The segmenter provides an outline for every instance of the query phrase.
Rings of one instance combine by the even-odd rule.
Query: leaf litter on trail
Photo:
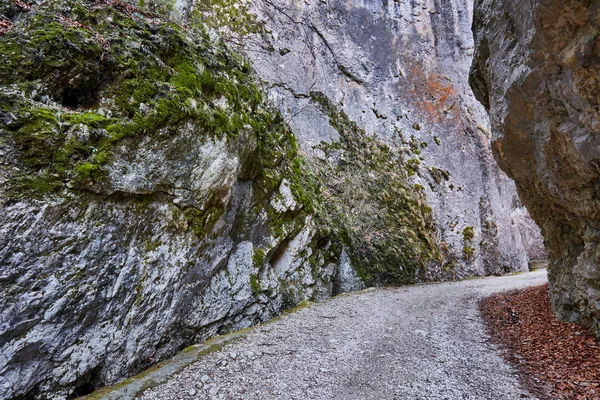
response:
[[[506,359],[517,366],[522,375],[525,384],[537,395],[544,399],[566,399],[587,400],[600,399],[600,340],[578,324],[556,321],[551,311],[548,296],[548,284],[539,286],[496,294],[481,300],[480,308],[486,322],[488,330],[493,340],[501,345],[504,350],[503,354]]]

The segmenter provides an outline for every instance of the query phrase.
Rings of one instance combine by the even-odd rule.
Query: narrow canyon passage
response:
[[[600,0],[392,0],[0,0],[0,400],[68,400],[93,394],[89,399],[496,399],[533,398],[487,336],[476,302],[488,293],[545,283],[545,271],[469,281],[472,277],[524,273],[533,260],[549,262],[548,320],[576,322],[600,338],[600,96]],[[563,384],[588,383],[595,399],[598,377],[585,378],[547,367]],[[573,369],[599,366],[583,356],[570,358]],[[308,302],[312,305],[273,321],[283,311]],[[464,282],[407,286],[449,280]]]
[[[222,351],[211,353],[162,384],[142,393],[139,399],[457,399],[503,399],[536,398],[520,387],[516,372],[503,361],[496,347],[490,344],[477,308],[478,299],[490,293],[546,283],[546,270],[540,270],[532,273],[448,283],[375,290],[338,297],[286,316],[277,321],[260,327],[236,342],[226,345]],[[135,392],[124,387],[118,396],[130,396]]]

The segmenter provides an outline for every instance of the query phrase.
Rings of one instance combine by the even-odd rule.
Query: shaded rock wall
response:
[[[471,82],[480,100],[489,108],[494,134],[493,142],[494,154],[501,167],[516,181],[521,198],[541,228],[551,257],[549,272],[551,305],[555,314],[560,319],[581,322],[598,334],[600,330],[600,274],[598,250],[599,207],[598,200],[600,115],[598,98],[600,62],[600,4],[596,1],[486,1],[477,1],[474,29],[477,39],[477,54],[473,64]]]

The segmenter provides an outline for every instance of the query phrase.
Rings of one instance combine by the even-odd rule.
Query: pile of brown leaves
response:
[[[505,356],[510,362],[514,363],[523,374],[524,381],[529,388],[542,398],[587,400],[600,399],[600,341],[579,325],[570,323],[556,321],[551,311],[548,296],[548,284],[526,289],[496,294],[481,301],[480,308],[486,320],[491,336],[506,349]]]

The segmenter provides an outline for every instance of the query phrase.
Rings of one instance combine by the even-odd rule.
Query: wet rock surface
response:
[[[598,236],[599,227],[597,193],[598,185],[598,137],[600,133],[598,92],[599,82],[600,11],[598,1],[577,1],[565,2],[545,0],[524,3],[515,1],[477,1],[474,28],[477,39],[477,54],[473,63],[472,85],[481,101],[489,107],[493,130],[493,149],[500,166],[515,180],[520,196],[543,231],[551,259],[549,273],[551,306],[556,316],[566,321],[578,321],[600,335],[600,278]]]
[[[535,398],[520,386],[515,370],[503,361],[497,348],[489,342],[478,308],[478,299],[494,292],[542,284],[546,282],[546,270],[513,276],[391,289],[383,289],[337,297],[286,316],[277,321],[258,328],[239,341],[225,346],[222,351],[210,354],[171,378],[169,382],[143,392],[138,398],[143,400],[174,399],[383,399],[504,399]]]

